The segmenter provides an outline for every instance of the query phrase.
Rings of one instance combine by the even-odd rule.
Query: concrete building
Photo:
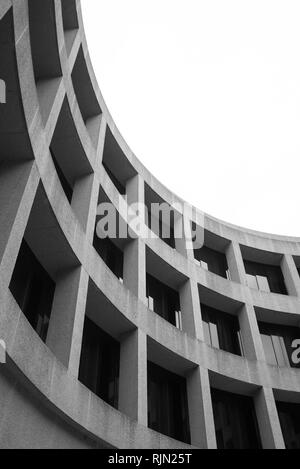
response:
[[[177,221],[183,216],[178,207],[182,202],[153,176],[132,153],[116,127],[99,90],[88,53],[78,0],[0,0],[0,78],[6,87],[6,104],[0,104],[0,342],[6,348],[6,363],[0,365],[0,448],[241,448],[253,447],[271,448],[300,448],[300,375],[297,352],[300,314],[300,239],[269,235],[243,229],[207,216],[204,220],[205,235],[202,249],[191,250],[187,234],[183,239],[173,237],[175,220],[168,239],[146,237],[100,240],[95,235],[98,203],[111,202],[126,225],[125,204],[163,202],[176,209]],[[191,227],[198,223],[197,218],[189,220]]]

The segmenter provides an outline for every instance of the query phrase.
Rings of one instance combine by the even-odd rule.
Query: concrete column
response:
[[[239,315],[239,320],[244,349],[246,357],[250,360],[265,361],[265,358],[263,346],[257,322],[255,311],[253,305],[245,304],[241,309]]]
[[[126,185],[126,189],[127,201],[129,205],[133,204],[138,203],[144,204],[145,199],[144,192],[144,181],[140,175],[137,175],[127,181]],[[144,214],[144,213],[139,214],[141,215],[142,221],[145,221]]]
[[[281,264],[282,271],[284,278],[286,287],[289,295],[294,296],[300,296],[300,279],[299,274],[297,269],[292,255],[287,255],[286,253],[283,257]]]
[[[185,218],[182,216],[181,218],[177,217],[175,223],[175,231],[178,226],[181,227],[182,223],[183,225],[183,231],[184,237],[185,238],[176,240],[176,249],[182,254],[189,260],[194,263],[195,261],[194,252],[194,248],[192,240],[192,236],[191,221],[190,219]]]
[[[93,145],[96,150],[98,146],[102,116],[103,115],[97,115],[88,119],[85,124]]]
[[[88,284],[88,275],[82,267],[70,270],[61,274],[57,281],[46,344],[56,356],[70,371],[76,378],[78,375],[85,313]]]
[[[188,374],[187,379],[187,388],[191,437],[191,444],[202,449],[217,449],[215,430],[213,411],[208,371],[201,367],[197,367]]]
[[[137,239],[129,242],[126,246],[124,252],[124,285],[144,303],[146,303],[146,266],[145,245],[143,241],[139,239]]]
[[[184,256],[188,258],[190,258],[190,254],[188,251],[187,246],[187,242],[184,224],[183,217],[182,215],[176,213],[175,216],[174,225],[175,247],[178,252]]]
[[[89,216],[89,210],[91,198],[94,182],[95,176],[91,174],[83,177],[77,180],[75,184],[73,194],[71,206],[75,214],[78,219],[84,230],[86,230]]]
[[[148,421],[147,414],[147,341],[146,334],[140,330],[135,330],[124,335],[121,339],[120,366],[119,389],[119,411],[125,414],[131,418],[138,421],[142,425],[147,426]]]
[[[26,227],[36,192],[39,176],[35,166],[30,162],[12,165],[2,166],[0,173],[0,224],[1,228],[0,245],[0,271],[3,269],[4,277],[9,278],[12,272],[17,254],[12,252],[14,249],[9,250],[12,243],[12,239],[17,241],[16,246],[18,249]]]
[[[184,236],[182,239],[176,239],[176,249],[189,260],[190,260],[193,265],[193,269],[191,273],[191,278],[186,281],[181,287],[179,292],[180,296],[180,302],[182,315],[183,331],[197,338],[202,341],[204,340],[204,335],[202,321],[198,285],[196,280],[196,267],[192,242],[191,243],[192,236],[190,220],[184,220]],[[183,223],[182,217],[177,217],[176,223],[181,224]]]
[[[275,401],[272,389],[266,388],[261,388],[257,393],[254,399],[257,417],[262,443],[263,449],[285,449],[285,445],[282,432],[277,410]]]
[[[140,238],[136,239],[130,240],[124,250],[124,285],[128,288],[142,301],[146,304],[146,250],[144,241]],[[139,174],[128,181],[126,188],[126,192],[128,205],[139,203],[144,204],[144,181]],[[145,216],[144,212],[140,213],[141,223],[142,225],[145,220],[144,216]]]
[[[202,341],[204,341],[204,334],[202,320],[198,286],[196,281],[192,279],[189,279],[182,285],[179,292],[180,294],[180,300],[182,316],[183,330],[184,331]]]
[[[100,129],[98,136],[97,149],[96,154],[97,162],[97,166],[101,166],[103,159],[103,155],[105,140],[107,128],[107,124],[106,120],[102,114],[101,118]]]
[[[229,245],[226,252],[227,262],[231,277],[232,281],[246,285],[247,284],[246,279],[246,274],[243,260],[239,244],[235,241],[232,241]]]

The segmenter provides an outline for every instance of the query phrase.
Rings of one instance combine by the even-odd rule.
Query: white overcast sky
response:
[[[232,223],[246,227],[274,233],[300,236],[299,190],[300,162],[300,0],[82,0],[82,7],[90,53],[99,85],[116,124],[129,145],[141,161],[170,189],[205,212]]]

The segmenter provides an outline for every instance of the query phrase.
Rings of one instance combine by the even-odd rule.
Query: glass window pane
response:
[[[252,275],[248,274],[246,274],[247,280],[247,282],[249,287],[257,290],[258,288],[256,277]]]
[[[204,321],[203,324],[204,334],[205,342],[209,345],[211,346],[212,345],[211,340],[209,325],[208,323]]]
[[[218,332],[216,324],[210,323],[210,330],[212,346],[216,348],[220,348],[219,343]]]
[[[237,332],[239,345],[240,346],[241,356],[243,356],[244,358],[245,355],[243,341],[241,331],[239,331]]]
[[[182,315],[181,311],[175,311],[175,313],[176,327],[181,330],[182,330]]]
[[[273,365],[277,366],[277,361],[274,350],[271,336],[270,336],[263,334],[261,335],[266,359],[267,363]]]
[[[154,300],[150,295],[148,298],[148,306],[150,310],[154,311]]]
[[[260,291],[269,292],[270,292],[270,289],[267,277],[260,276],[256,276],[257,280],[258,287]]]
[[[284,366],[290,366],[290,362],[288,354],[286,347],[284,338],[283,337],[279,337],[279,339],[282,351],[285,361],[286,365]]]
[[[272,340],[275,353],[277,361],[279,367],[282,367],[289,366],[289,360],[288,360],[286,351],[284,341],[282,337],[274,336],[272,336]]]
[[[231,275],[229,269],[228,271],[227,269],[226,274],[227,279],[231,281]]]

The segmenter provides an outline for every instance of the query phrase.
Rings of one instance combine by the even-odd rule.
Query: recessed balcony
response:
[[[286,295],[288,294],[281,266],[282,259],[282,255],[275,253],[268,252],[242,246],[241,245],[241,250],[244,262],[245,271],[246,273],[248,286],[253,289],[269,293],[276,293]]]
[[[226,351],[235,355],[244,356],[244,350],[242,337],[238,317],[208,306],[202,303],[201,306],[201,312],[203,323],[205,340],[208,345],[215,348]]]

